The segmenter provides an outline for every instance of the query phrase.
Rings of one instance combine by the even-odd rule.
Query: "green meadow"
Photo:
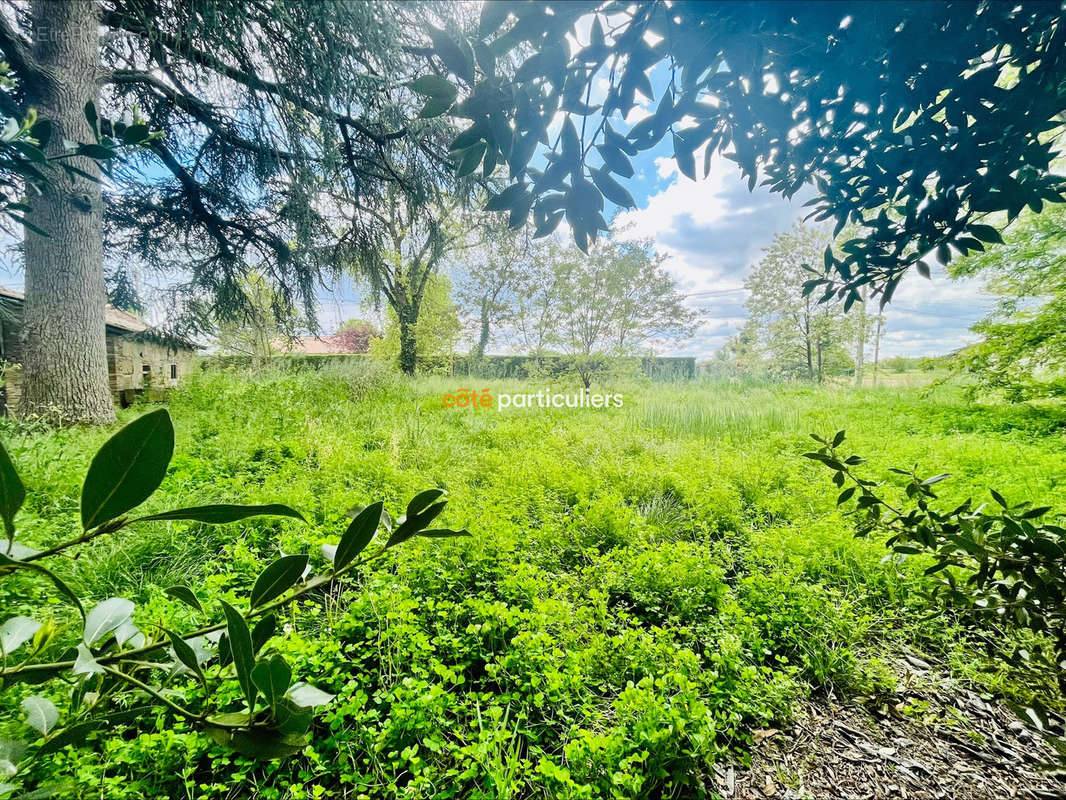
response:
[[[1066,413],[1055,406],[977,404],[951,386],[821,387],[794,385],[621,382],[592,389],[623,394],[622,408],[549,409],[445,408],[441,396],[468,384],[449,378],[402,380],[369,364],[313,372],[197,375],[167,399],[178,437],[169,473],[145,511],[202,503],[287,503],[303,512],[309,523],[261,518],[215,527],[185,522],[156,522],[98,541],[59,566],[62,577],[87,598],[126,597],[137,602],[137,624],[192,629],[198,615],[161,591],[176,582],[195,586],[204,604],[240,600],[265,564],[282,553],[311,552],[313,567],[323,565],[320,545],[337,542],[353,508],[381,498],[395,516],[412,495],[431,486],[447,490],[449,502],[441,524],[471,531],[470,539],[414,539],[359,574],[353,585],[312,593],[282,615],[289,634],[272,642],[300,677],[337,696],[316,717],[310,745],[288,761],[253,762],[173,719],[122,736],[99,732],[97,750],[62,749],[40,779],[71,781],[85,796],[108,798],[644,798],[701,796],[715,762],[744,762],[757,730],[784,724],[806,697],[870,703],[893,689],[901,656],[921,657],[965,686],[1012,700],[1062,704],[1052,684],[1012,676],[995,655],[1025,641],[930,611],[923,557],[889,558],[883,541],[856,539],[825,468],[801,456],[814,445],[807,434],[847,430],[849,448],[869,459],[863,474],[887,482],[889,497],[903,485],[889,466],[953,475],[937,486],[944,499],[986,498],[993,485],[1009,499],[1066,507]],[[19,535],[38,546],[69,537],[77,519],[80,484],[91,456],[115,429],[42,429],[4,419],[2,437],[29,490]],[[18,575],[2,583],[5,612],[67,616],[45,583]],[[202,689],[186,675],[165,683],[174,696],[194,701]],[[42,687],[6,686],[2,702],[15,717],[20,699]],[[487,382],[494,393],[536,391],[550,383]],[[121,412],[121,424],[152,408],[143,404]],[[232,679],[224,687],[236,704],[241,693]],[[62,700],[63,684],[43,688]]]

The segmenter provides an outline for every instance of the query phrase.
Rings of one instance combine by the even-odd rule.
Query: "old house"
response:
[[[110,387],[113,395],[125,407],[136,393],[175,386],[191,367],[197,350],[193,344],[160,334],[139,317],[108,305],[106,313],[106,345]],[[17,406],[19,392],[20,370],[22,292],[0,287],[0,356],[4,366],[3,394],[0,398],[0,412]]]

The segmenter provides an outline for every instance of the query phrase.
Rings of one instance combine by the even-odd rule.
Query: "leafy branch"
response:
[[[1028,502],[1010,504],[999,491],[989,489],[993,502],[977,504],[971,499],[949,509],[939,508],[933,487],[950,476],[947,472],[924,477],[915,469],[890,468],[890,472],[903,477],[905,502],[898,506],[886,500],[880,483],[858,475],[854,469],[866,462],[859,455],[844,455],[840,449],[846,439],[844,430],[831,437],[810,436],[822,447],[803,455],[832,469],[834,484],[841,489],[836,505],[849,505],[857,521],[856,536],[865,537],[875,532],[888,533],[887,546],[902,557],[924,554],[933,560],[924,575],[937,577],[928,598],[960,610],[973,619],[1030,630],[1042,640],[1030,650],[1019,648],[1003,657],[1014,668],[1054,673],[1061,691],[1066,691],[1066,528],[1046,520],[1053,518],[1051,506],[1035,506]],[[1047,712],[1038,702],[1020,710],[1066,758],[1066,737],[1060,725],[1051,721]]]
[[[53,701],[41,694],[24,699],[25,722],[42,736],[36,748],[23,748],[21,761],[84,742],[87,733],[128,719],[99,711],[126,696],[147,699],[133,718],[159,706],[195,725],[218,743],[256,758],[277,758],[293,754],[305,746],[315,707],[331,702],[332,696],[308,684],[293,681],[293,671],[279,652],[265,650],[277,630],[274,612],[376,560],[415,536],[440,538],[469,535],[468,531],[429,527],[446,507],[443,490],[433,489],[416,494],[395,524],[380,500],[356,512],[336,545],[323,545],[322,556],[330,563],[326,573],[311,577],[308,554],[283,555],[265,567],[248,591],[247,610],[242,611],[221,600],[223,619],[181,634],[163,626],[151,640],[133,621],[135,604],[123,598],[111,597],[88,609],[71,587],[43,563],[101,537],[121,533],[132,525],[161,520],[224,524],[262,515],[307,522],[301,513],[283,504],[251,505],[218,504],[187,507],[131,518],[128,514],[150,497],[163,481],[174,450],[174,430],[168,411],[161,409],[139,417],[112,436],[94,456],[83,485],[80,505],[81,533],[38,552],[15,540],[15,520],[27,493],[5,449],[0,444],[0,515],[8,538],[0,542],[0,577],[22,572],[45,578],[80,614],[82,635],[76,646],[61,641],[61,648],[76,650],[76,657],[35,663],[32,657],[49,649],[60,630],[55,624],[17,615],[0,625],[0,680],[71,684],[71,721],[56,731],[60,715]],[[199,710],[178,702],[152,674],[196,676],[205,697]],[[224,711],[225,699],[213,697],[230,677],[239,685],[244,704],[242,711]],[[202,615],[204,607],[191,588],[180,584],[164,591]],[[11,656],[25,646],[31,654],[19,663],[10,663]],[[388,534],[384,543],[369,549],[382,526]],[[149,658],[166,650],[165,661]],[[82,704],[89,694],[96,700]]]

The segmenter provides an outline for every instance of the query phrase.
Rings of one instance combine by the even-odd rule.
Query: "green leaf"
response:
[[[626,208],[635,208],[636,204],[631,194],[620,184],[612,178],[607,170],[594,170],[590,170],[594,184],[607,199],[619,206]]]
[[[77,148],[77,154],[91,158],[95,160],[109,160],[115,157],[116,153],[112,148],[97,144],[80,144]]]
[[[967,227],[969,233],[982,242],[1002,244],[1003,240],[998,230],[990,225],[980,224],[970,224]]]
[[[429,97],[447,99],[453,102],[457,95],[457,89],[451,82],[439,76],[433,75],[428,75],[417,78],[410,83],[410,88],[418,93]]]
[[[841,492],[837,499],[837,505],[841,505],[846,502],[854,495],[856,488],[854,487],[848,487]]]
[[[53,736],[46,740],[36,752],[37,756],[45,755],[56,752],[68,746],[72,745],[76,747],[85,746],[87,742],[86,738],[88,734],[105,726],[106,721],[102,719],[93,719],[63,728],[56,732]]]
[[[23,562],[0,553],[0,573],[13,569],[28,569],[48,577],[60,592],[64,594],[77,608],[83,618],[85,615],[84,609],[76,594],[57,576],[46,568],[34,562]]]
[[[263,695],[269,705],[274,708],[284,696],[291,683],[292,671],[281,655],[274,655],[269,660],[259,662],[252,671],[252,679]]]
[[[463,152],[456,170],[457,177],[464,177],[473,173],[480,164],[487,148],[485,142],[480,142]]]
[[[408,503],[405,514],[408,518],[413,517],[423,512],[446,493],[440,489],[430,489],[422,491],[418,494]]]
[[[99,674],[105,672],[104,668],[95,658],[87,645],[83,643],[79,643],[77,647],[77,655],[71,671],[74,676],[83,676]]]
[[[195,651],[185,640],[181,635],[169,629],[163,628],[164,631],[170,639],[176,656],[181,663],[196,674],[201,683],[206,687],[206,680]]]
[[[407,517],[402,524],[395,529],[386,543],[386,548],[394,546],[407,540],[420,531],[425,529],[443,510],[447,503],[443,501],[429,506],[426,510],[414,516]]]
[[[254,653],[258,654],[263,647],[270,639],[274,635],[276,628],[276,617],[273,613],[269,613],[262,616],[253,627],[251,633],[251,637]]]
[[[603,159],[604,163],[609,170],[626,178],[631,178],[634,174],[634,169],[629,159],[619,148],[605,144],[596,148]]]
[[[25,489],[5,448],[0,443],[0,512],[8,540],[14,539],[14,517],[22,505],[25,499]]]
[[[45,120],[38,120],[33,126],[30,131],[30,135],[38,142],[38,148],[43,151],[47,146],[55,129],[55,127],[51,120],[43,119]]]
[[[134,603],[125,598],[111,597],[98,604],[87,613],[85,620],[83,639],[86,644],[91,646],[116,629],[123,623],[130,618],[135,608]]]
[[[946,479],[950,477],[950,473],[942,473],[920,481],[922,486],[928,486],[933,485]]]
[[[832,448],[838,447],[845,441],[846,435],[845,431],[841,430],[836,433],[832,441],[831,446]]]
[[[147,139],[150,133],[148,126],[144,124],[134,124],[122,131],[121,138],[124,144],[129,145],[136,145],[141,143]]]
[[[283,516],[298,519],[306,523],[307,521],[302,514],[286,505],[280,504],[252,505],[218,504],[182,508],[137,518],[130,523],[161,520],[189,520],[212,524],[225,524],[256,516]]]
[[[287,697],[298,706],[305,707],[313,707],[327,704],[333,700],[335,696],[306,683],[301,682],[293,685],[291,689],[287,692]]]
[[[427,28],[436,54],[447,68],[469,84],[474,84],[474,62],[472,50],[470,50],[469,45],[453,38],[443,31],[430,25]]]
[[[680,171],[691,180],[696,181],[696,176],[694,153],[694,147],[682,137],[675,134],[673,137],[674,157]]]
[[[151,495],[163,480],[174,450],[174,429],[168,412],[164,408],[142,416],[127,425],[107,441],[94,456],[83,486],[81,500],[81,517],[83,528],[87,530],[114,519],[140,504]]]
[[[24,616],[15,616],[5,621],[0,628],[0,653],[7,655],[12,653],[32,638],[37,631],[41,628],[41,624],[31,618]]]
[[[424,119],[428,119],[441,116],[450,110],[454,103],[453,100],[443,97],[431,97],[425,104],[419,114],[419,118]]]
[[[1001,494],[994,489],[990,489],[990,493],[999,505],[1005,509],[1008,508],[1008,503]]]
[[[264,604],[280,596],[301,580],[305,569],[308,563],[308,556],[304,554],[283,556],[272,563],[258,577],[252,589],[250,597],[250,606],[254,608]]]
[[[508,16],[510,3],[499,0],[486,0],[482,4],[478,26],[478,33],[483,37],[496,32]]]
[[[428,529],[419,531],[417,535],[428,538],[445,538],[468,537],[472,536],[468,530],[464,529]]]
[[[334,570],[340,570],[352,562],[365,548],[369,544],[376,532],[380,522],[383,503],[379,501],[366,507],[352,520],[339,543],[333,560]]]
[[[209,719],[205,731],[207,736],[217,743],[236,752],[254,759],[271,760],[289,757],[298,753],[307,745],[307,738],[302,735],[282,732],[267,728],[255,727],[250,730],[226,728],[214,726]],[[222,717],[212,718],[218,720]]]
[[[44,735],[54,728],[59,718],[58,712],[54,704],[45,697],[35,695],[22,699],[21,707],[27,713],[26,723]]]
[[[184,585],[177,585],[166,588],[163,592],[167,595],[181,601],[203,614],[203,609],[201,603],[190,588]]]
[[[251,678],[251,672],[255,665],[255,657],[250,633],[246,622],[239,612],[225,601],[221,601],[227,623],[227,630],[230,653],[239,683],[245,696],[249,711],[254,711],[257,689]]]
[[[86,119],[95,137],[99,138],[98,116],[95,104],[90,100],[85,105],[83,111]]]
[[[1051,506],[1044,506],[1042,507],[1036,507],[1029,510],[1021,515],[1021,519],[1034,519],[1043,516],[1053,509]]]
[[[309,708],[298,705],[287,697],[282,697],[273,707],[273,713],[276,725],[278,730],[285,733],[305,733],[313,720],[313,711]]]

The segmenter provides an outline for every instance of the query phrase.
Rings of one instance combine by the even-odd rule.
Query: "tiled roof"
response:
[[[321,355],[326,354],[345,354],[351,352],[341,338],[334,334],[318,337],[298,337],[294,340],[277,340],[271,343],[274,348],[286,353],[295,354]]]
[[[148,331],[152,327],[143,320],[132,314],[108,305],[106,311],[106,325],[120,330],[137,333]],[[24,301],[24,292],[0,286],[0,296],[15,300],[20,303]]]

